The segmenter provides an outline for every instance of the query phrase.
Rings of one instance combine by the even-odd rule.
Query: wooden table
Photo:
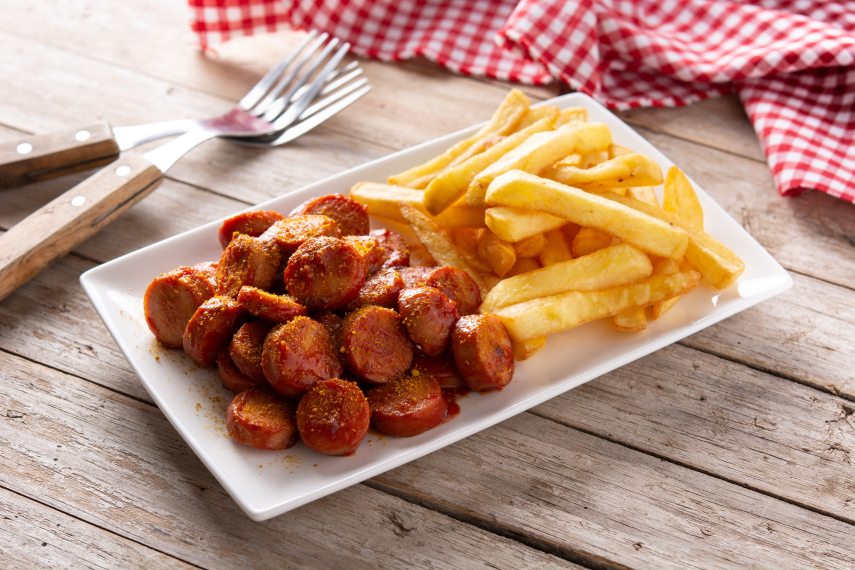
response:
[[[732,96],[681,109],[633,111],[622,116],[696,179],[791,272],[796,286],[785,294],[446,449],[263,524],[245,517],[155,407],[89,304],[77,281],[81,272],[124,253],[401,148],[485,119],[507,90],[506,84],[455,76],[426,63],[395,65],[364,63],[375,90],[354,108],[292,145],[265,153],[212,141],[179,162],[160,189],[100,235],[88,241],[0,305],[0,548],[4,568],[41,566],[275,568],[291,566],[366,567],[849,567],[855,566],[855,214],[852,206],[818,193],[783,200],[776,193],[757,141],[737,101]],[[218,61],[197,54],[182,1],[111,0],[19,2],[4,0],[0,24],[0,136],[12,138],[107,117],[117,125],[217,113],[240,95],[283,50],[278,38],[259,38],[225,47]],[[0,227],[7,228],[70,184],[65,179],[0,194]],[[558,93],[551,89],[525,89],[536,100]]]

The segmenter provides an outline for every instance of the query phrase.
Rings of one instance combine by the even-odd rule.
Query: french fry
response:
[[[506,275],[508,278],[531,272],[541,268],[539,262],[534,258],[529,257],[527,258],[518,258],[513,266]]]
[[[538,259],[543,266],[551,265],[555,263],[569,260],[573,258],[570,248],[561,230],[553,230],[543,234],[545,237],[545,242],[543,248],[538,255]]]
[[[664,221],[676,228],[680,228],[687,232],[689,238],[685,254],[686,261],[693,267],[698,270],[709,283],[720,290],[726,288],[734,283],[744,270],[744,262],[735,254],[725,246],[703,231],[693,231],[690,226],[670,213],[637,200],[612,194],[604,194],[603,197]]]
[[[626,195],[635,199],[649,204],[658,208],[659,206],[658,200],[654,188],[649,186],[643,186],[641,187],[632,187],[627,189]]]
[[[547,341],[547,337],[543,336],[521,341],[512,341],[512,348],[514,360],[521,361],[528,359],[545,347]]]
[[[582,107],[567,107],[569,108],[562,109],[556,121],[556,126],[559,126],[572,123],[583,123],[588,121],[588,114],[586,109]]]
[[[615,315],[613,319],[613,324],[616,330],[623,332],[639,332],[647,328],[647,319],[644,307],[635,307],[621,312]]]
[[[656,185],[661,184],[663,180],[661,168],[655,161],[641,154],[634,153],[614,157],[589,168],[581,168],[569,166],[556,166],[546,169],[541,175],[568,185],[585,189],[587,185],[594,185],[598,187],[624,187]]]
[[[519,146],[535,133],[547,131],[552,129],[552,122],[546,118],[541,120],[521,130],[506,137],[488,149],[458,164],[445,169],[430,181],[424,193],[424,205],[429,213],[437,215],[453,204],[465,194],[470,183],[477,175],[494,162],[511,150]]]
[[[450,228],[452,242],[456,245],[458,249],[468,263],[481,274],[491,273],[491,268],[478,256],[477,243],[480,230],[475,228]]]
[[[667,173],[664,184],[663,203],[663,210],[673,214],[691,229],[697,231],[703,231],[703,211],[694,189],[686,176],[676,167],[672,166]]]
[[[653,273],[659,275],[671,275],[680,271],[680,267],[678,263],[672,259],[662,258],[657,258],[653,263]],[[652,320],[657,320],[675,304],[679,300],[679,296],[654,303],[650,306],[650,315]]]
[[[426,214],[410,204],[402,203],[400,206],[401,214],[419,240],[439,265],[447,265],[458,268],[468,273],[476,283],[484,296],[489,292],[490,286],[473,267],[469,264],[461,253],[435,222]]]
[[[427,212],[423,204],[423,191],[397,186],[368,182],[359,182],[351,188],[350,195],[354,200],[366,206],[370,215],[398,221],[404,221],[399,209],[399,204],[404,203],[415,207],[422,212]],[[483,208],[473,207],[458,203],[447,209],[434,219],[439,226],[445,228],[468,227],[481,227],[485,226]]]
[[[549,105],[542,105],[535,107],[531,107],[521,121],[517,128],[519,131],[543,119],[547,119],[553,124],[558,120],[561,115],[561,111],[557,107]]]
[[[505,241],[515,243],[537,234],[553,230],[561,227],[567,223],[565,219],[546,213],[526,208],[494,207],[485,210],[485,224],[494,233]]]
[[[388,178],[388,184],[403,186],[412,186],[415,181],[420,179],[423,188],[430,180],[430,176],[435,174],[450,164],[459,156],[483,139],[496,135],[504,135],[514,130],[528,111],[530,104],[528,97],[518,89],[512,89],[505,98],[492,116],[489,122],[473,135],[455,144],[443,153],[425,163],[419,165],[398,174],[393,175]]]
[[[545,244],[545,239],[544,234],[539,233],[513,244],[517,257],[536,257],[542,250]]]
[[[634,209],[609,198],[605,198],[576,188],[521,171],[510,171],[496,178],[490,185],[486,195],[487,204],[521,207],[536,205],[537,209],[568,220],[580,225],[601,229],[645,251],[664,257],[679,259],[686,253],[689,237],[685,230],[673,226],[658,217]]]
[[[589,227],[583,227],[578,230],[571,245],[571,250],[573,257],[579,257],[584,256],[612,245],[613,237],[608,233],[598,229]]]
[[[641,307],[668,298],[685,293],[696,287],[700,279],[700,273],[693,271],[666,276],[652,276],[636,283],[595,291],[573,291],[554,296],[538,298],[499,309],[495,313],[503,322],[512,338],[518,341],[522,341],[567,330],[594,320],[613,316],[630,308]]]
[[[466,203],[470,205],[483,205],[486,189],[495,178],[511,170],[520,170],[535,174],[547,168],[561,158],[575,152],[585,153],[606,148],[612,141],[610,131],[606,125],[597,123],[572,123],[553,131],[537,133],[487,167],[472,180],[466,192]]]
[[[477,250],[480,257],[490,268],[497,276],[501,277],[511,270],[517,259],[516,253],[512,245],[501,240],[487,228],[480,232],[477,243]]]
[[[601,149],[599,150],[593,151],[583,154],[580,167],[587,169],[607,161],[610,159],[609,152],[607,149]]]
[[[609,157],[613,158],[624,155],[632,154],[635,152],[630,149],[624,146],[617,144],[612,144],[609,148]]]
[[[557,263],[526,273],[507,278],[501,281],[486,295],[482,304],[482,312],[494,312],[500,308],[521,303],[542,297],[548,297],[574,290],[582,291],[611,288],[649,277],[653,271],[650,258],[636,248],[627,244],[618,244],[579,258]]]
[[[582,167],[585,161],[584,157],[578,153],[574,153],[569,155],[568,155],[553,164],[553,167],[560,166]]]

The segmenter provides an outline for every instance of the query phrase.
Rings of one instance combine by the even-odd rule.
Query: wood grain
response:
[[[0,189],[48,179],[105,165],[115,159],[119,152],[118,145],[114,139],[110,125],[103,121],[62,132],[25,136],[7,143],[0,144]]]
[[[0,235],[0,301],[28,281],[46,266],[71,251],[74,247],[95,234],[153,191],[161,181],[162,173],[157,167],[140,155],[124,154],[114,164],[102,169],[35,211]]]
[[[598,380],[537,407],[533,413],[558,422],[740,484],[834,516],[852,523],[855,517],[855,403],[744,367],[682,346],[671,346],[622,368]]]
[[[848,568],[852,558],[852,526],[749,490],[529,414],[523,414],[443,450],[373,479],[379,488],[414,498],[437,509],[460,511],[471,521],[516,536],[527,536],[545,548],[630,567],[681,568],[773,567],[785,560],[794,567]]]
[[[474,560],[487,567],[533,568],[567,566],[562,560],[364,486],[356,486],[265,523],[254,523],[243,515],[157,409],[82,380],[0,352],[0,380],[7,391],[0,400],[0,443],[7,451],[0,460],[0,484],[20,494],[40,497],[45,503],[81,519],[194,564],[222,568],[279,568],[283,566],[330,568],[373,568],[379,559],[389,566],[433,564],[441,568],[467,568]],[[288,470],[288,461],[282,460],[265,468]]]
[[[100,568],[106,570],[117,568],[140,568],[187,569],[193,566],[144,546],[64,514],[30,499],[4,489],[0,487],[0,514],[4,531],[0,533],[0,550],[3,554],[4,568]]]

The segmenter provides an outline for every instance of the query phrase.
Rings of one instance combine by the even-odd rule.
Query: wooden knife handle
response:
[[[0,236],[0,301],[37,274],[43,268],[97,232],[155,189],[162,178],[162,172],[141,155],[125,154],[117,161],[93,175],[33,213]]]
[[[29,183],[48,179],[105,165],[116,158],[119,153],[119,148],[109,123],[104,121],[64,132],[30,136],[12,141],[0,141],[0,189],[14,187]]]

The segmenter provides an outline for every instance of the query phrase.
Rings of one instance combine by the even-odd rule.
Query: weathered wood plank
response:
[[[675,345],[635,362],[582,387],[535,408],[534,413],[588,433],[592,433],[667,459],[855,523],[855,403],[681,346]]]
[[[0,459],[0,485],[106,529],[192,563],[219,568],[344,567],[362,568],[432,565],[439,568],[466,568],[472,565],[519,568],[567,567],[563,560],[361,485],[260,524],[246,518],[182,441],[156,408],[104,389],[93,384],[4,353],[0,355],[0,380],[5,389],[0,401],[0,444],[6,451]]]
[[[777,567],[785,559],[790,566],[849,567],[853,556],[852,526],[702,474],[525,413],[455,445],[374,479],[381,488],[411,496],[438,508],[461,510],[472,520],[529,536],[560,552],[570,551],[591,560],[603,559],[618,564],[659,568]]]
[[[3,554],[3,567],[8,568],[101,568],[107,570],[118,568],[194,568],[191,565],[86,523],[0,487],[0,513],[3,529],[0,533],[0,550]]]
[[[685,339],[682,344],[731,358],[794,379],[800,382],[855,400],[855,373],[852,368],[855,351],[852,340],[855,336],[855,309],[852,302],[853,291],[794,273],[794,287],[789,291],[748,311],[736,315]]]

